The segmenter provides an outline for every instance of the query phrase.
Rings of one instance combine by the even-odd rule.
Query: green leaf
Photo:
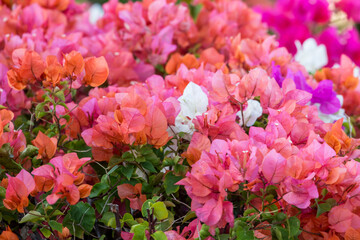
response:
[[[201,5],[203,4],[196,4],[198,5],[193,6],[195,5],[189,5],[190,14],[191,16],[194,20],[195,21],[196,21],[199,14],[203,6]]]
[[[65,215],[59,210],[55,210],[55,212],[51,215],[52,217],[61,215]]]
[[[55,95],[56,97],[60,99],[60,100],[64,102],[65,100],[65,98],[64,91],[62,90],[58,91],[55,93]]]
[[[152,236],[154,240],[166,240],[168,239],[164,232],[160,231],[157,231],[150,236]]]
[[[93,187],[89,196],[91,198],[96,197],[105,192],[111,187],[106,183],[98,182],[100,183],[96,183]]]
[[[142,167],[148,170],[152,173],[157,173],[157,172],[156,170],[151,162],[144,162],[140,164],[142,165]]]
[[[51,236],[52,232],[46,228],[41,228],[40,230],[44,236],[44,237],[49,238]]]
[[[164,203],[162,202],[157,202],[153,204],[152,207],[154,210],[154,215],[157,219],[161,221],[162,220],[163,220],[167,218],[169,214],[167,209]]]
[[[134,225],[131,227],[130,233],[134,233],[134,235],[132,239],[133,240],[145,240],[147,239],[145,235],[145,230],[148,229],[148,226],[144,223],[140,224]]]
[[[47,114],[48,113],[44,111],[44,107],[47,103],[45,102],[44,102],[37,104],[37,106],[35,108],[35,114],[36,120],[40,119],[41,118]]]
[[[112,212],[106,212],[103,216],[101,220],[99,221],[105,224],[106,226],[111,227],[115,229],[116,227],[116,221],[115,214]]]
[[[159,158],[154,152],[152,146],[147,145],[143,147],[140,150],[141,155],[144,156],[147,162],[151,162],[155,166],[160,163],[160,159]]]
[[[182,222],[183,223],[184,223],[191,219],[196,217],[196,215],[194,211],[189,211],[185,216]]]
[[[179,185],[174,185],[184,177],[179,176],[175,176],[172,172],[170,172],[166,174],[164,182],[164,187],[167,195],[169,195],[173,193],[176,193],[179,189]]]
[[[4,187],[0,186],[0,200],[5,199],[6,193],[6,189]]]
[[[277,213],[275,219],[280,222],[284,221],[287,217],[288,216],[284,213],[282,212],[278,212],[280,213]]]
[[[117,165],[113,167],[109,170],[111,171],[108,171],[107,175],[110,175],[120,167]]]
[[[230,234],[221,234],[220,236],[219,234],[219,239],[222,240],[226,240],[231,239],[230,236]]]
[[[0,149],[0,165],[4,166],[6,170],[7,170],[11,172],[17,173],[21,171],[22,167],[21,165],[17,163],[13,160],[12,149],[10,145],[10,143],[4,143]]]
[[[111,168],[114,166],[115,166],[122,162],[122,158],[119,156],[116,155],[112,156],[109,162],[108,167]]]
[[[168,211],[168,215],[167,219],[164,220],[159,223],[158,222],[155,226],[155,230],[158,231],[166,231],[170,228],[171,228],[172,225],[174,221],[174,214],[170,211]]]
[[[320,203],[322,204],[318,204],[317,212],[316,217],[318,217],[322,214],[331,210],[332,207],[331,204],[327,203]]]
[[[289,235],[290,237],[294,237],[301,233],[300,228],[300,221],[297,217],[293,216],[288,219],[289,231]]]
[[[80,202],[79,203],[70,207],[71,220],[72,219],[73,219],[75,223],[81,225],[86,231],[91,232],[95,222],[95,211],[88,203]]]
[[[130,180],[135,168],[135,166],[130,164],[126,165],[128,166],[121,166],[120,171],[128,180]]]
[[[211,235],[209,231],[210,227],[205,224],[202,224],[201,230],[199,232],[200,238],[203,239],[204,239]]]
[[[57,222],[53,220],[50,220],[49,223],[50,227],[54,230],[56,230],[61,233],[62,233],[63,226],[62,224]]]
[[[129,227],[133,227],[131,226],[138,224],[138,222],[134,220],[133,216],[129,213],[125,213],[121,221],[122,226],[122,228],[125,222]]]
[[[84,239],[84,230],[78,225],[71,220],[71,216],[70,214],[66,214],[64,218],[62,223],[64,227],[67,227],[70,231],[71,234],[76,237],[80,239]]]
[[[38,148],[32,145],[28,145],[25,149],[26,150],[22,151],[19,157],[23,160],[24,159],[27,157],[30,157],[34,156],[38,154]]]
[[[28,212],[30,213],[28,213],[23,217],[19,223],[32,222],[34,223],[40,220],[42,221],[46,220],[45,219],[40,212],[36,211],[32,211],[34,210],[30,211]]]
[[[256,209],[252,208],[248,208],[250,209],[245,210],[243,215],[244,217],[249,215],[250,214],[257,212]]]
[[[331,198],[328,199],[327,198],[325,202],[331,205],[331,207],[333,207],[337,205],[337,201],[335,199]]]
[[[151,209],[151,208],[154,203],[155,202],[151,199],[147,200],[143,203],[141,210],[143,217],[147,218],[148,216],[148,214],[147,209]]]
[[[137,161],[135,162],[142,163],[146,162],[146,160],[144,156],[140,156],[135,159]]]
[[[127,152],[123,153],[123,154],[121,158],[126,161],[131,161],[129,162],[134,161],[134,157],[131,152]]]
[[[236,234],[237,240],[253,240],[255,239],[254,234],[254,232],[245,227],[239,226],[236,230]]]

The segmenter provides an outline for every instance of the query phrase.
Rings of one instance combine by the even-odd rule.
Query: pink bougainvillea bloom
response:
[[[8,186],[6,192],[5,198],[3,201],[5,207],[11,210],[16,210],[21,213],[24,213],[24,208],[28,206],[29,202],[28,196],[35,188],[35,183],[33,178],[30,173],[23,169],[20,172],[16,177],[12,177],[8,175]]]

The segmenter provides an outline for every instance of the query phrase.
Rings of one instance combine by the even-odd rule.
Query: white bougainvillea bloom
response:
[[[236,115],[240,118],[239,123],[242,127],[243,123],[242,116],[243,115],[244,116],[244,122],[247,127],[249,127],[253,125],[259,116],[260,117],[262,114],[263,110],[259,102],[255,100],[248,100],[247,102],[247,106],[243,112],[243,114],[239,111]]]
[[[89,19],[90,23],[94,24],[104,15],[104,11],[101,5],[97,3],[94,4],[93,3],[89,9]]]
[[[182,96],[177,99],[180,103],[181,110],[175,120],[175,126],[174,131],[178,133],[179,132],[183,132],[188,134],[190,138],[192,134],[195,130],[194,125],[192,121],[195,117],[201,115],[207,111],[208,103],[208,98],[200,86],[192,82],[190,82],[185,88]]]
[[[309,38],[301,45],[300,41],[296,40],[295,43],[297,49],[297,53],[295,55],[295,60],[305,67],[305,68],[308,72],[313,73],[317,70],[325,66],[328,62],[328,58],[326,48],[326,46],[322,44],[318,45],[317,44],[316,40],[312,38]]]

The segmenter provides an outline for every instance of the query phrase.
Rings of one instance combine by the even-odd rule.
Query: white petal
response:
[[[95,24],[99,18],[100,19],[104,14],[104,13],[103,9],[101,5],[97,3],[94,4],[93,3],[89,9],[89,19],[90,23]]]
[[[248,106],[246,108],[243,112],[244,117],[244,121],[245,125],[249,127],[253,125],[256,121],[262,114],[262,110],[263,110],[259,102],[255,100],[248,100],[247,102]],[[240,118],[240,120],[239,122],[241,126],[243,122],[242,119],[242,115],[240,110],[236,115]]]
[[[297,52],[295,56],[295,60],[297,61],[305,67],[307,71],[313,73],[324,66],[328,64],[328,58],[325,45],[321,44],[317,46],[316,40],[312,38],[309,38],[304,42],[302,46],[299,43],[299,41],[296,41],[295,44],[297,48]]]

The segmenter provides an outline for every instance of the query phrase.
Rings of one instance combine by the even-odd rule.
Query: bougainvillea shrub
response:
[[[0,239],[136,239],[267,239],[340,240],[360,239],[360,144],[359,135],[360,95],[358,59],[334,45],[325,44],[310,32],[303,39],[290,34],[288,39],[271,35],[267,24],[271,18],[269,12],[258,13],[239,0],[195,0],[191,1],[151,0],[123,3],[112,0],[101,6],[71,1],[2,1],[0,7]],[[277,14],[279,24],[292,16],[280,9],[293,9],[296,22],[326,23],[337,12],[325,1],[316,1],[308,6],[305,1],[278,1],[272,14]],[[349,11],[352,1],[340,1],[335,7],[347,13],[350,19],[357,20]],[[336,34],[334,40],[343,43],[342,38]],[[355,41],[352,49],[357,49],[360,45]],[[353,39],[358,38],[357,32],[353,30]],[[338,51],[339,55],[332,55],[332,50]],[[295,23],[290,27],[301,29]]]

